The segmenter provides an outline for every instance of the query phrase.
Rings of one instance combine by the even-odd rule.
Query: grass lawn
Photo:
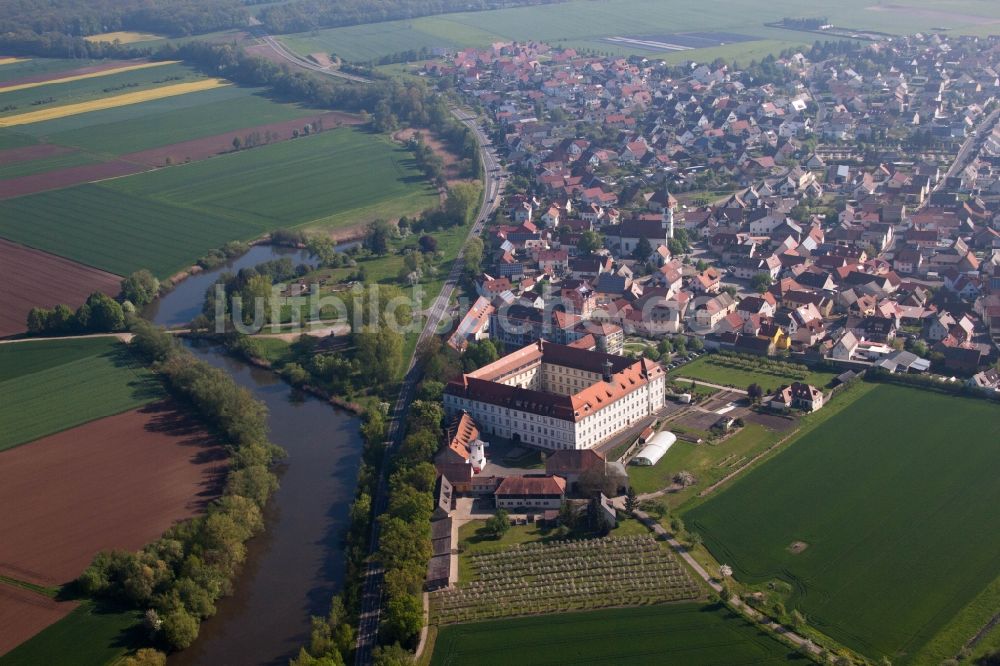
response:
[[[0,666],[36,666],[42,664],[62,664],[71,663],[75,666],[101,666],[115,661],[129,651],[141,646],[141,614],[137,611],[119,611],[100,607],[89,601],[85,601],[78,608],[61,620],[45,629],[0,658]]]
[[[714,354],[708,354],[675,369],[669,375],[674,378],[687,378],[725,385],[730,385],[744,390],[752,383],[757,383],[765,389],[776,389],[779,385],[803,380],[791,375],[779,375],[761,371],[753,371],[723,365],[723,359]],[[836,374],[831,372],[814,372],[810,371],[804,381],[820,388],[825,387]]]
[[[29,342],[4,345],[0,357],[4,380],[0,384],[0,421],[5,425],[0,431],[0,451],[70,428],[95,419],[120,413],[163,397],[162,387],[153,375],[134,360],[123,344],[111,339],[99,341],[107,344],[77,345],[60,342]]]
[[[684,603],[635,608],[624,608],[444,626],[437,636],[431,665],[442,666],[476,663],[481,666],[516,664],[523,665],[598,664],[683,664],[687,666],[721,666],[741,664],[776,664],[790,662],[810,663],[806,659],[730,611],[721,607]]]
[[[308,137],[133,176],[7,200],[0,203],[0,236],[122,275],[146,267],[163,278],[192,264],[199,256],[232,240],[247,240],[278,227],[333,225],[329,217],[358,213],[350,222],[363,222],[374,206],[394,206],[402,199],[414,213],[436,204],[436,194],[418,171],[409,152],[380,136],[350,129],[337,129]]]
[[[641,494],[659,490],[670,485],[674,474],[683,470],[691,472],[697,480],[695,484],[679,492],[667,494],[664,498],[672,508],[676,508],[706,488],[732,472],[757,454],[765,450],[781,438],[781,434],[754,423],[749,423],[738,432],[720,443],[708,443],[696,444],[678,439],[660,461],[655,466],[641,466],[629,465],[628,470],[629,478],[636,492]]]
[[[987,402],[889,385],[865,385],[855,400],[806,432],[792,447],[748,473],[684,515],[688,527],[701,533],[715,559],[732,565],[740,581],[756,585],[778,577],[793,585],[787,606],[801,610],[816,628],[870,657],[888,656],[895,663],[939,663],[941,655],[951,655],[988,620],[1000,601],[1000,566],[995,555],[1000,549],[1000,491],[995,472],[1000,461],[1000,408]],[[797,555],[788,548],[796,540],[807,544]]]

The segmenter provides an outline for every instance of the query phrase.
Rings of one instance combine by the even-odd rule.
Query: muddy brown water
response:
[[[265,510],[266,531],[248,544],[248,560],[234,584],[234,594],[219,601],[217,614],[202,624],[199,638],[190,648],[170,657],[170,666],[285,664],[309,638],[310,616],[326,614],[332,595],[340,589],[344,573],[342,535],[348,523],[349,505],[354,495],[362,448],[357,418],[320,400],[297,391],[271,373],[226,355],[219,347],[191,341],[187,345],[201,359],[224,370],[268,406],[271,439],[289,453],[281,466],[280,487]]]

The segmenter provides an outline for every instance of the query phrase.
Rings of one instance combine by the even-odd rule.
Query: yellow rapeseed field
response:
[[[115,68],[105,70],[41,81],[20,84],[4,87],[0,87],[0,94],[20,90],[87,79],[107,76],[115,74],[148,68],[162,66],[171,64],[175,64],[180,61],[160,61],[156,62],[146,62],[133,65],[127,65]]]
[[[0,118],[0,127],[7,127],[35,123],[95,111],[113,108],[225,86],[231,84],[224,79],[210,78],[187,83],[176,84],[79,103],[67,105]]]
[[[88,36],[84,38],[91,42],[113,42],[117,41],[122,44],[128,44],[138,42],[162,39],[162,36],[156,34],[125,31],[116,31]]]
[[[11,57],[0,57],[0,65],[15,64],[13,63],[22,62],[28,59],[23,58]]]

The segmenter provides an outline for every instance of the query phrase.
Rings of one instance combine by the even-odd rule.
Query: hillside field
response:
[[[739,581],[757,585],[779,577],[794,588],[787,605],[804,613],[811,624],[849,647],[876,659],[885,654],[895,663],[939,663],[941,655],[951,656],[995,613],[1000,565],[995,556],[1000,549],[1000,488],[995,479],[1000,458],[1000,409],[993,403],[890,385],[877,385],[779,454],[685,514],[687,528],[698,531],[717,560],[732,566]],[[947,627],[950,644],[935,644],[935,638]],[[792,553],[792,542],[804,542],[805,549]],[[992,588],[993,601],[976,596]],[[975,599],[980,610],[963,612]],[[932,645],[938,656],[928,657]]]
[[[135,362],[122,344],[112,337],[86,340],[20,342],[0,346],[0,378],[0,421],[5,425],[0,431],[0,451],[103,417],[126,411],[163,397],[162,387],[150,372]]]
[[[0,236],[123,276],[144,267],[164,278],[185,268],[209,250],[232,240],[247,240],[279,227],[309,226],[334,228],[421,211],[436,204],[437,193],[427,184],[408,151],[379,136],[351,129],[341,129],[137,175],[0,201]]]
[[[481,666],[505,666],[513,662],[525,666],[572,664],[683,664],[687,666],[722,666],[742,664],[776,664],[792,662],[810,663],[805,659],[730,611],[718,607],[693,604],[670,604],[638,608],[627,608],[446,626],[440,629],[434,647],[431,666],[454,666],[471,663]]]
[[[943,26],[958,34],[997,32],[991,20],[1000,19],[1000,6],[988,0],[959,0],[946,3],[944,8],[939,0],[911,0],[904,4],[882,6],[872,0],[848,0],[820,8],[807,7],[797,0],[752,1],[735,3],[730,0],[706,0],[695,4],[673,0],[575,0],[565,3],[477,12],[457,13],[287,35],[280,39],[299,53],[329,52],[351,61],[364,61],[409,49],[483,47],[497,41],[537,40],[598,52],[655,57],[674,62],[694,60],[707,63],[718,57],[743,61],[815,42],[821,35],[763,26],[767,22],[778,21],[787,16],[826,15],[834,25],[877,30],[895,34],[906,34]],[[695,31],[737,33],[753,40],[691,50],[675,51],[649,51],[605,41],[607,37],[624,36],[668,35]]]

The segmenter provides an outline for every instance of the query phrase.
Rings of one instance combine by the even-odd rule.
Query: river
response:
[[[309,638],[310,616],[326,614],[331,596],[339,590],[345,573],[341,537],[348,523],[348,511],[355,490],[362,449],[358,418],[291,387],[271,373],[232,357],[213,344],[197,341],[185,343],[199,358],[228,372],[238,384],[245,387],[268,406],[271,440],[288,451],[280,471],[280,487],[270,501],[265,514],[265,533],[249,542],[247,563],[234,584],[234,594],[219,601],[217,614],[202,624],[199,639],[188,649],[169,657],[171,666],[285,664]],[[155,312],[146,313],[160,325],[182,325],[199,312],[205,289],[222,273],[285,255],[302,262],[302,253],[260,245],[236,261],[189,278],[160,300]]]

